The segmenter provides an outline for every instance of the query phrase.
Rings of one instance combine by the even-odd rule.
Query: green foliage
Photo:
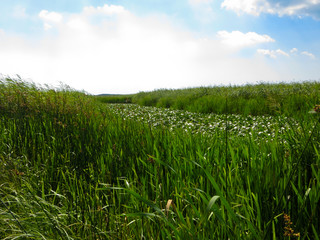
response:
[[[167,90],[163,89],[150,92],[143,92],[133,95],[132,102],[144,106],[152,106],[161,107],[184,110],[200,113],[226,113],[250,115],[276,115],[283,114],[290,116],[302,115],[309,111],[311,107],[320,101],[320,82],[303,82],[301,83],[293,83],[287,84],[283,83],[275,84],[271,84],[263,83],[255,85],[220,87],[208,87],[192,88],[173,90]],[[229,103],[226,105],[226,98]]]
[[[233,97],[229,91],[226,107],[226,88],[213,89],[201,87],[197,93],[190,90],[188,97],[182,94],[176,98],[169,95],[175,91],[160,90],[158,94],[168,94],[167,98],[152,97],[158,104],[173,107],[178,103],[188,108],[193,105],[215,110],[222,114],[201,114],[125,104],[112,105],[99,102],[96,97],[77,92],[65,87],[53,90],[36,86],[20,80],[3,79],[0,86],[0,239],[263,239],[284,239],[284,222],[280,219],[284,212],[291,215],[291,227],[305,239],[316,239],[320,232],[319,206],[320,196],[320,130],[314,115],[306,115],[303,119],[281,116],[251,116],[223,114],[228,111],[262,114],[264,110],[242,107],[250,100],[250,106],[258,105],[263,98],[271,98],[268,92],[262,90],[258,98],[251,98],[252,93],[239,88]],[[270,100],[267,107],[285,113],[275,100]],[[232,106],[235,96],[242,96],[239,105]],[[293,101],[298,104],[306,100],[302,95]],[[219,107],[209,102],[214,96],[217,102],[221,100]],[[210,95],[210,91],[215,91],[217,95]],[[272,99],[276,99],[278,95],[272,95]]]
[[[103,103],[132,103],[132,95],[97,95],[96,97],[98,101],[102,102]]]

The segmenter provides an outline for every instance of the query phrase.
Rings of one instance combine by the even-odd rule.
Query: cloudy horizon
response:
[[[13,76],[17,74],[36,83],[54,85],[62,82],[78,90],[83,90],[91,94],[112,93],[133,93],[163,88],[179,88],[205,86],[252,84],[262,82],[283,82],[313,80],[320,80],[319,58],[320,54],[320,0],[285,1],[267,0],[226,0],[222,1],[210,0],[179,0],[174,2],[165,0],[139,1],[116,0],[112,1],[66,1],[59,0],[50,3],[33,0],[22,1],[13,0],[8,3],[0,3],[0,74]]]

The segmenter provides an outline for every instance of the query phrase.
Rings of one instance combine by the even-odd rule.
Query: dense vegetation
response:
[[[101,94],[96,96],[99,101],[103,103],[132,103],[132,96],[134,95],[126,95],[108,94]]]
[[[102,104],[93,97],[65,87],[53,90],[33,85],[20,80],[3,79],[0,85],[0,201],[0,239],[226,239],[319,239],[320,213],[320,134],[318,114],[307,114],[317,100],[314,92],[319,92],[317,83],[307,83],[281,86],[265,85],[266,89],[277,89],[281,92],[291,88],[302,89],[300,95],[291,94],[283,104],[294,108],[303,98],[305,106],[298,113],[289,117],[290,110],[278,112],[288,115],[269,116],[227,115],[209,115],[180,111],[141,107],[129,104],[116,105]],[[227,108],[231,109],[234,99],[228,94]],[[221,95],[222,106],[226,106],[226,96]],[[256,94],[258,104],[264,97]],[[305,92],[308,86],[316,88]],[[248,94],[254,96],[247,87]],[[265,114],[272,115],[270,110]]]
[[[311,107],[320,102],[320,82],[305,82],[303,83],[295,83],[287,84],[283,83],[275,84],[262,83],[255,85],[236,86],[206,87],[182,89],[174,90],[162,89],[149,92],[141,92],[137,94],[127,96],[127,99],[142,106],[151,106],[160,107],[183,110],[200,113],[228,113],[250,115],[257,115],[268,114],[273,115],[284,114],[288,116],[303,114],[308,111]],[[115,103],[117,99],[113,96],[104,96],[98,99],[105,102],[110,102]]]

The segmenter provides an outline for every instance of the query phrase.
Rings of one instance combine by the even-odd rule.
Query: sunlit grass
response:
[[[0,239],[222,239],[284,239],[286,224],[283,219],[283,212],[289,215],[293,224],[289,226],[304,239],[317,239],[320,232],[319,225],[320,176],[319,163],[319,128],[316,124],[317,115],[306,115],[303,120],[296,117],[281,116],[226,115],[202,114],[164,109],[140,107],[136,105],[107,105],[99,103],[95,98],[66,87],[54,90],[33,85],[20,80],[2,80],[0,87],[0,135]]]
[[[179,89],[175,90],[167,89],[161,89],[150,92],[142,92],[126,97],[133,103],[143,106],[150,106],[167,108],[179,110],[185,110],[198,113],[212,113],[221,114],[226,113],[231,114],[254,115],[285,115],[290,117],[298,115],[300,117],[312,107],[320,102],[320,83],[316,81],[308,81],[296,83],[282,83],[274,84],[262,83],[253,85],[235,86],[226,86],[206,87]],[[123,102],[123,96],[104,96],[97,98],[104,102],[115,103],[118,97],[118,102]]]

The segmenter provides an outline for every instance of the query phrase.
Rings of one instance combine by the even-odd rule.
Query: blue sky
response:
[[[132,93],[162,88],[180,88],[198,86],[233,85],[250,84],[262,82],[285,82],[311,80],[320,81],[320,0],[171,0],[53,0],[49,1],[37,0],[0,0],[0,74],[13,77],[18,73],[21,77],[37,83],[58,86],[60,81],[78,90],[84,90],[90,94],[109,93]]]

